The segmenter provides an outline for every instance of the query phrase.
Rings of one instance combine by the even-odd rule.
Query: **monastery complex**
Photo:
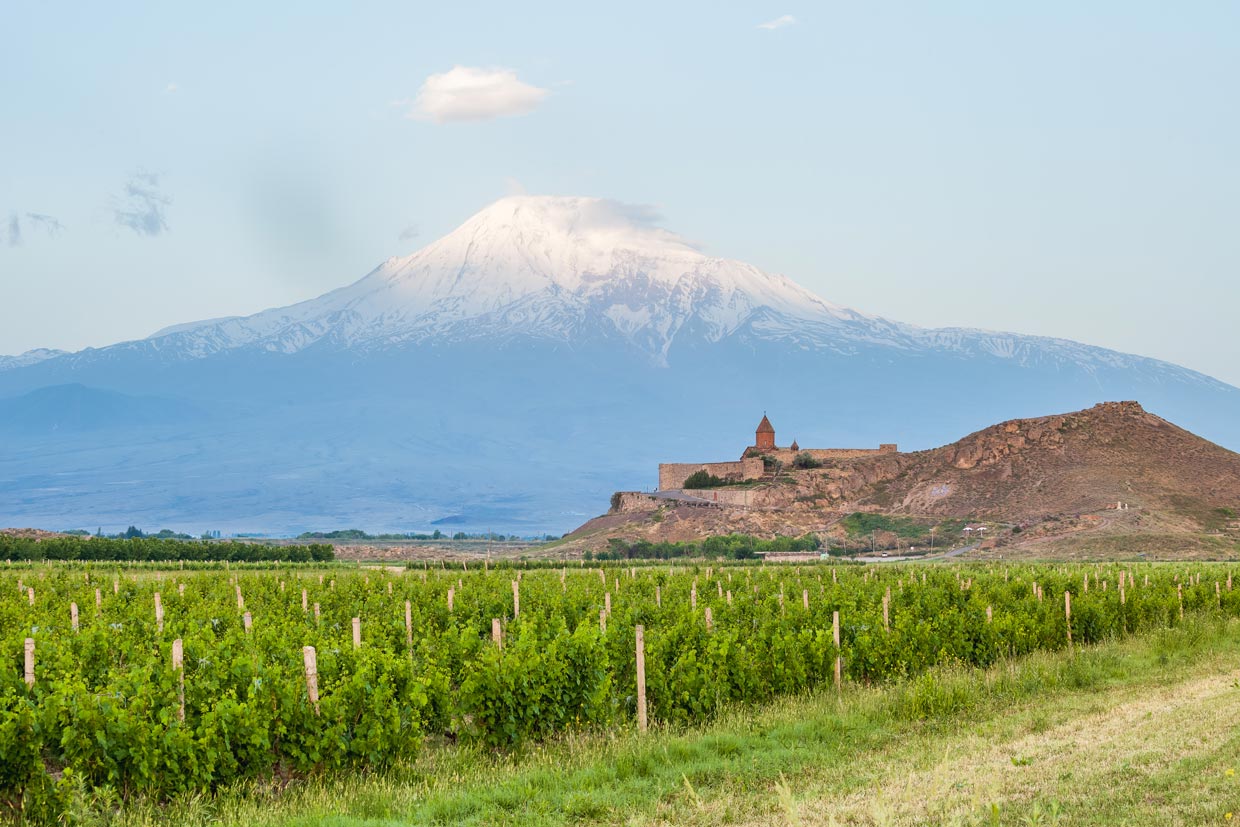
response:
[[[767,470],[768,465],[778,464],[783,467],[792,467],[797,455],[806,455],[817,461],[846,459],[881,453],[897,453],[897,444],[881,444],[877,449],[827,448],[801,448],[795,440],[787,447],[776,446],[774,428],[765,414],[756,429],[754,443],[745,449],[739,461],[707,463],[665,463],[659,465],[659,491],[683,490],[685,481],[694,473],[701,471],[726,480],[739,482],[761,478]]]

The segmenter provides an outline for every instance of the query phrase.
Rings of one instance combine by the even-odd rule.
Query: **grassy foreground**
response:
[[[659,731],[643,738],[629,732],[574,736],[501,760],[472,748],[429,746],[421,756],[386,773],[295,782],[281,791],[270,785],[249,785],[164,806],[129,803],[118,810],[105,801],[81,800],[83,821],[124,825],[336,825],[340,827],[418,823],[471,824],[834,824],[1091,825],[1240,823],[1240,726],[1240,623],[1202,618],[1186,627],[1069,653],[1040,654],[986,671],[943,669],[899,686],[876,689],[853,688],[734,712],[699,730]]]

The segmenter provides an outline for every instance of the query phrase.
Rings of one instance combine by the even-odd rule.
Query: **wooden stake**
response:
[[[162,634],[164,627],[164,615],[161,594],[158,592],[154,592],[154,610],[157,627],[158,632]]]
[[[637,710],[639,732],[645,734],[648,729],[645,664],[644,649],[644,626],[639,624],[635,629],[636,649]]]
[[[804,609],[809,610],[809,595],[808,590],[804,590],[802,595],[803,599],[803,605]]]
[[[244,611],[245,607],[241,589],[239,585],[235,586],[236,595],[236,599],[238,611]]]
[[[314,612],[314,616],[316,621],[316,625],[319,623],[321,614],[320,605],[318,602],[315,602],[313,606]]]
[[[35,641],[31,638],[26,638],[24,644],[24,679],[28,687],[33,687],[35,680],[34,674],[35,654]]]
[[[732,604],[732,594],[731,590],[726,590],[726,600],[728,605],[731,606]]]
[[[600,632],[606,634],[606,623],[607,613],[605,609],[599,609],[599,618]]]
[[[301,606],[304,614],[308,609],[308,593],[306,589],[301,589]]]
[[[252,617],[251,612],[247,611],[243,613],[243,621],[244,629],[248,635],[252,630]]]
[[[71,625],[74,632],[79,631],[79,618],[78,607],[75,602],[71,602],[70,607]]]
[[[520,600],[519,595],[519,580],[512,580],[513,606],[513,617],[516,618],[519,614],[519,604]]]
[[[656,605],[661,608],[661,591],[660,586],[656,583],[656,595],[655,593],[656,601]]]
[[[837,610],[833,612],[833,638],[837,653],[834,666],[834,678],[837,691],[842,690],[842,659],[840,649],[840,612]]]
[[[455,588],[449,587],[447,595],[447,606],[450,613],[454,611],[454,604]]]
[[[993,623],[993,610],[991,605],[988,605],[986,612],[987,619],[987,623]]]
[[[609,616],[612,610],[611,593],[605,593],[605,599],[604,603],[605,609]]]
[[[34,606],[35,602],[35,591],[33,587],[28,587],[27,591],[28,601],[30,606]]]
[[[1179,616],[1182,621],[1184,618],[1184,609],[1183,605],[1182,584],[1177,584],[1177,590],[1179,602]]]
[[[355,649],[360,649],[361,643],[361,624],[360,617],[354,617],[352,620],[353,642]]]
[[[413,648],[412,623],[411,608],[411,600],[405,600],[405,620],[407,643],[407,649],[412,660]]]
[[[1071,620],[1071,595],[1069,591],[1064,591],[1065,609],[1065,616],[1067,635],[1067,641],[1070,645],[1072,643]]]
[[[303,651],[305,676],[309,698],[315,709],[316,715],[320,713],[319,704],[317,661],[315,646],[304,646]]]
[[[706,630],[710,633],[713,629],[713,619],[711,607],[707,606],[704,611]]]
[[[690,594],[691,609],[696,610],[697,602],[697,595],[696,580],[691,587],[691,596]],[[30,599],[33,605],[33,598]]]
[[[172,668],[178,672],[179,696],[179,702],[178,719],[184,722],[185,718],[184,670],[183,665],[183,640],[179,638],[172,641],[171,656],[171,660]]]
[[[102,601],[100,589],[96,588],[95,591],[95,599],[97,610],[101,610]]]
[[[500,618],[493,618],[492,623],[492,636],[493,642],[497,647],[502,648],[502,630]]]

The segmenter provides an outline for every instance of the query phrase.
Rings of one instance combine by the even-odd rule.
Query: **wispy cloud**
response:
[[[64,229],[63,225],[59,220],[52,216],[38,213],[28,212],[26,216],[27,221],[43,229],[51,236],[56,236]]]
[[[406,117],[442,124],[455,121],[475,121],[527,114],[535,109],[550,94],[547,89],[534,86],[519,80],[514,70],[501,68],[485,68],[454,66],[450,71],[429,75],[419,90]],[[410,106],[410,101],[399,101],[397,105]]]
[[[420,233],[420,227],[416,224],[410,224],[401,230],[398,237],[398,240],[403,241],[408,241],[418,237]]]
[[[140,171],[131,175],[124,189],[123,196],[114,200],[113,213],[116,224],[131,229],[140,236],[155,237],[168,230],[165,212],[172,200],[159,189],[160,174]]]
[[[62,223],[53,216],[38,213],[28,212],[23,215],[12,212],[7,222],[7,232],[0,232],[0,240],[4,241],[11,247],[17,247],[23,243],[25,232],[31,229],[41,229],[51,236],[55,236],[64,229]]]
[[[174,94],[178,92],[178,87],[177,83],[173,82],[169,82],[166,86],[165,90],[165,94]]]
[[[797,19],[791,15],[783,15],[758,25],[756,28],[766,30],[774,30],[797,24]]]

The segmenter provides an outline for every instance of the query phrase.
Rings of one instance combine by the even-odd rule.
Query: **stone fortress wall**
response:
[[[895,444],[881,444],[877,449],[858,448],[816,448],[800,449],[795,451],[790,448],[776,448],[772,450],[764,450],[760,453],[772,457],[787,466],[791,465],[795,457],[799,454],[808,454],[816,460],[822,461],[854,459],[877,454],[897,453],[899,447]],[[756,453],[757,449],[747,449]]]
[[[714,476],[733,481],[741,481],[761,478],[764,471],[764,463],[760,458],[754,457],[734,462],[700,463],[668,463],[659,465],[659,490],[669,490],[680,489],[689,476],[699,471],[704,471]]]

